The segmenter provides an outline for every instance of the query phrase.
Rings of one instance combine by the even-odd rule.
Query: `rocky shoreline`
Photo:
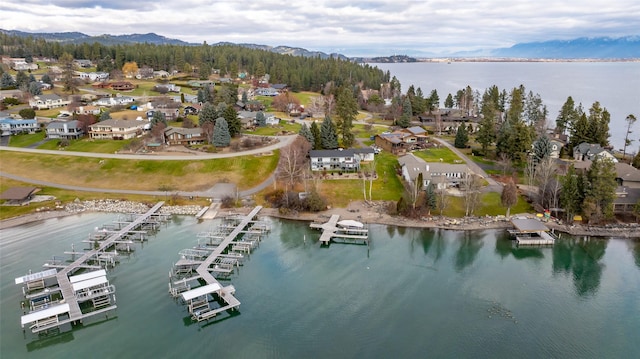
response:
[[[451,218],[438,216],[416,219],[387,215],[382,209],[382,205],[360,203],[352,203],[348,208],[334,208],[316,213],[282,213],[276,208],[263,208],[261,215],[283,219],[309,221],[326,221],[332,214],[339,214],[342,219],[351,219],[367,223],[418,228],[436,228],[452,230],[472,230],[513,228],[510,222],[506,216],[461,218]],[[42,211],[0,221],[0,229],[8,228],[46,219],[63,217],[83,213],[97,212],[120,213],[145,213],[150,206],[139,202],[116,200],[96,200],[94,201],[76,201],[48,211]],[[544,223],[550,228],[557,232],[566,233],[575,236],[635,238],[640,238],[640,224],[624,224],[599,227],[584,225],[567,225],[552,221]],[[195,215],[205,207],[196,205],[178,206],[164,205],[161,209],[161,213],[181,215]],[[234,208],[228,212],[249,212],[247,208]],[[521,217],[535,217],[531,214],[516,214]]]

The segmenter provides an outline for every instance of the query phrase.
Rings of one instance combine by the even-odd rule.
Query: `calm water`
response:
[[[110,222],[116,215],[93,214],[46,221],[0,232],[0,358],[163,358],[215,356],[221,358],[324,358],[525,357],[640,358],[640,243],[616,239],[588,241],[562,240],[555,248],[514,250],[502,231],[491,230],[470,232],[417,230],[373,225],[371,247],[335,244],[323,249],[314,240],[319,236],[302,223],[273,221],[274,230],[232,279],[242,305],[239,315],[210,324],[186,324],[187,308],[174,302],[167,291],[168,270],[178,258],[177,251],[195,245],[195,234],[211,226],[186,217],[177,218],[108,274],[116,288],[118,309],[109,321],[95,322],[53,338],[39,339],[28,332],[24,336],[19,326],[21,289],[12,282],[30,269],[37,270],[50,256],[70,249],[70,243],[78,245],[94,227]]]
[[[420,87],[426,97],[434,88],[438,91],[441,107],[449,93],[454,94],[468,85],[482,94],[486,88],[495,85],[508,92],[522,83],[528,91],[538,92],[549,110],[549,119],[553,125],[560,109],[569,95],[578,103],[582,103],[586,112],[596,100],[611,113],[610,131],[611,135],[610,143],[617,149],[623,146],[627,125],[624,119],[630,114],[634,114],[637,119],[640,115],[640,62],[559,62],[555,63],[499,62],[464,62],[454,64],[438,63],[377,64],[374,65],[389,72],[401,81],[403,94],[412,84],[416,88]],[[640,135],[640,123],[637,122],[633,133],[636,140],[631,147],[634,152],[638,150]]]

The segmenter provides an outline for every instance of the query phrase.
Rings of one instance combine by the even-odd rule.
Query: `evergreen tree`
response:
[[[224,118],[220,117],[220,118],[216,119],[213,131],[213,145],[217,147],[225,147],[229,146],[231,140],[231,136],[227,122]]]
[[[446,98],[444,104],[445,108],[449,109],[453,108],[454,104],[454,101],[452,96],[451,93],[449,93]]]
[[[156,126],[158,124],[163,124],[166,128],[167,123],[166,119],[163,113],[159,111],[154,111],[153,115],[150,121],[151,126],[152,128]]]
[[[201,89],[200,88],[197,92],[197,99],[198,103],[202,103],[206,102],[205,99],[205,95],[203,90]]]
[[[640,169],[640,149],[633,158],[632,163],[631,163],[633,167]]]
[[[44,83],[51,85],[53,85],[53,83],[49,75],[47,74],[45,74],[41,77],[41,81]]]
[[[16,84],[13,78],[9,73],[5,72],[4,72],[0,78],[0,88],[3,89],[7,89],[16,87]]]
[[[27,74],[23,71],[18,71],[16,75],[16,86],[21,89],[28,89],[29,82],[29,78]]]
[[[608,219],[613,217],[613,202],[616,197],[615,193],[617,186],[615,165],[612,160],[598,156],[593,161],[586,175],[587,185],[585,191],[585,198],[583,208],[585,211],[589,211],[588,216],[590,220],[600,221],[602,219]]]
[[[321,143],[323,149],[334,149],[338,148],[338,141],[336,128],[331,118],[327,115],[324,119],[322,123],[320,131],[321,133]]]
[[[33,96],[41,95],[42,92],[40,87],[39,83],[35,82],[30,82],[28,89],[29,93]]]
[[[109,110],[106,110],[102,112],[99,117],[99,121],[105,121],[111,119],[110,112]]]
[[[561,183],[560,204],[565,211],[567,222],[571,222],[572,218],[579,213],[581,208],[584,197],[582,190],[579,185],[580,179],[579,180],[580,175],[576,171],[573,165],[570,166],[566,174],[560,178]]]
[[[432,209],[436,209],[437,205],[437,196],[434,189],[434,185],[431,183],[429,183],[426,188],[425,191],[425,205],[428,210],[429,215]]]
[[[467,131],[466,124],[462,124],[458,126],[458,127],[455,138],[454,145],[457,148],[466,148],[468,144],[468,136]]]
[[[312,144],[312,147],[314,150],[318,150],[322,149],[322,142],[321,131],[316,122],[315,121],[311,124],[310,131],[313,137],[314,141]]]
[[[411,103],[412,103],[412,110],[414,115],[419,115],[425,112],[425,111],[427,107],[427,102],[422,91],[420,87],[416,90],[416,91],[414,99]]]
[[[64,53],[59,60],[61,66],[62,72],[62,76],[63,90],[72,94],[77,93],[77,85],[74,78],[74,71],[73,56],[68,53]]]
[[[534,162],[539,163],[551,156],[552,146],[549,138],[546,134],[541,136],[534,142],[533,150]]]
[[[231,137],[234,137],[240,134],[242,125],[237,112],[233,106],[227,106],[222,116],[226,119],[228,131]]]
[[[623,159],[627,158],[626,157],[626,151],[627,147],[631,145],[634,140],[629,138],[629,136],[632,132],[631,128],[632,128],[637,119],[634,114],[630,114],[624,119],[627,123],[627,127],[625,137],[623,152]]]
[[[205,123],[214,123],[218,115],[215,108],[214,107],[210,102],[205,102],[202,107],[199,114],[199,124],[201,128]]]
[[[574,101],[570,95],[563,105],[556,119],[556,133],[563,134],[565,133],[567,129],[571,127],[577,120],[579,115],[576,108]]]
[[[589,121],[586,114],[583,111],[578,117],[571,127],[570,132],[570,143],[569,150],[572,154],[573,148],[584,142],[591,143],[591,138],[589,126]]]
[[[608,111],[604,108],[600,107],[600,103],[596,101],[589,110],[589,128],[591,135],[591,143],[596,143],[603,147],[607,147],[609,144],[609,129],[610,115]]]
[[[314,139],[313,135],[310,130],[306,123],[303,123],[299,132],[299,134],[303,137],[313,146],[314,142],[315,142]]]
[[[353,121],[355,120],[358,113],[358,106],[356,100],[353,96],[352,91],[345,87],[346,88],[341,89],[336,100],[336,114],[341,118],[341,126],[340,131],[342,134],[343,147],[351,147],[354,141],[354,136],[351,131],[353,127]]]
[[[265,127],[266,125],[266,117],[262,111],[258,111],[260,112],[257,112],[256,117],[257,126],[260,127]]]
[[[246,90],[242,92],[241,100],[243,104],[246,104],[248,101],[248,95]]]
[[[439,109],[440,103],[440,99],[436,89],[435,89],[433,90],[432,90],[428,99],[428,109],[429,113],[432,113],[432,111]]]
[[[411,105],[410,98],[406,97],[403,103],[402,108],[402,113],[399,119],[397,124],[401,127],[406,128],[410,127],[411,123],[412,110]]]

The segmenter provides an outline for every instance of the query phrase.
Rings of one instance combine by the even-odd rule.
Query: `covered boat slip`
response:
[[[345,243],[369,244],[368,231],[363,223],[353,220],[345,220],[339,221],[340,215],[332,215],[327,223],[310,223],[311,228],[319,229],[323,231],[319,239],[320,243],[327,246],[331,241]]]
[[[511,234],[515,241],[516,245],[520,246],[533,245],[554,245],[556,237],[550,231],[543,223],[536,219],[526,218],[513,218],[511,221],[515,228],[515,229],[507,231]]]
[[[31,323],[30,330],[35,333],[58,327],[67,323],[74,324],[81,321],[85,318],[116,309],[115,300],[115,287],[109,284],[105,268],[115,264],[117,253],[114,248],[120,243],[126,242],[122,239],[132,233],[140,233],[139,229],[149,225],[156,227],[158,220],[166,217],[156,213],[165,202],[159,202],[143,214],[136,214],[130,222],[123,222],[118,231],[105,230],[100,239],[92,241],[92,248],[84,252],[78,252],[72,251],[74,257],[69,261],[54,257],[42,266],[54,268],[15,279],[16,284],[23,284],[23,295],[28,301],[31,312],[23,316],[21,320],[23,328],[27,324]],[[77,274],[80,270],[91,270],[87,272]],[[85,303],[82,308],[79,303]],[[60,316],[67,317],[61,320]]]
[[[234,297],[235,289],[232,285],[224,287],[219,283],[214,274],[219,277],[227,277],[233,273],[235,267],[239,267],[244,256],[241,252],[250,253],[251,249],[256,247],[261,235],[267,231],[269,226],[254,219],[263,207],[257,206],[247,216],[235,215],[226,217],[218,229],[198,234],[198,246],[193,249],[185,249],[179,252],[182,259],[175,263],[170,274],[169,292],[175,297],[180,297],[186,302],[192,320],[199,322],[211,319],[221,312],[239,308],[240,302]],[[192,285],[203,281],[207,284],[192,289]],[[209,239],[208,245],[204,246],[199,242],[203,239]],[[219,303],[220,307],[212,307],[213,302]]]

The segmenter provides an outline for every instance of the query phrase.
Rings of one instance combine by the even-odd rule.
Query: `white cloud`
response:
[[[9,30],[48,32],[81,31],[90,35],[141,33],[154,32],[165,36],[198,43],[224,41],[296,46],[327,51],[338,49],[348,55],[363,55],[356,49],[369,49],[379,55],[386,55],[392,49],[408,49],[433,53],[510,46],[518,42],[539,41],[582,37],[639,35],[640,27],[640,4],[635,0],[570,0],[561,2],[550,0],[527,1],[517,0],[487,0],[367,1],[348,1],[332,0],[283,2],[279,0],[245,1],[226,0],[222,1],[194,0],[163,2],[145,0],[125,1],[51,0],[44,4],[39,0],[0,3],[0,27]]]

